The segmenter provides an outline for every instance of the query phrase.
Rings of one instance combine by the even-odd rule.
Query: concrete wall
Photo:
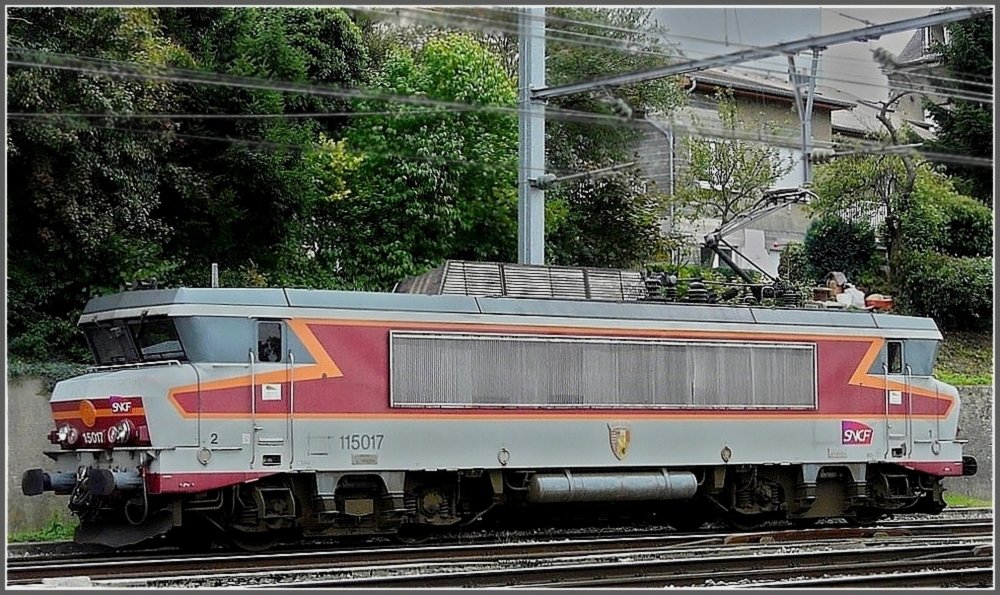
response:
[[[993,411],[994,389],[989,386],[960,387],[961,408],[959,422],[960,432],[958,438],[970,440],[964,447],[964,454],[976,457],[978,464],[978,473],[973,477],[951,478],[945,480],[945,486],[952,494],[961,494],[982,499],[993,500]]]
[[[7,389],[8,424],[7,429],[7,533],[11,533],[41,529],[48,525],[54,514],[67,521],[72,518],[67,508],[68,496],[56,496],[50,492],[39,496],[27,497],[21,494],[21,475],[24,470],[32,468],[49,468],[52,461],[42,454],[44,450],[53,448],[46,437],[54,427],[49,406],[49,395],[43,392],[43,381],[33,378],[8,380]]]

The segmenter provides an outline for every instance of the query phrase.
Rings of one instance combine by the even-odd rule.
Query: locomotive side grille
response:
[[[814,408],[816,401],[815,345],[809,344],[780,344],[756,342],[727,342],[630,340],[496,335],[434,334],[393,331],[391,335],[391,405],[398,407],[574,407],[751,408]]]

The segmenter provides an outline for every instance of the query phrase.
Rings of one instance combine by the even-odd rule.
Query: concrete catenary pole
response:
[[[539,265],[544,264],[544,191],[532,182],[545,173],[545,123],[544,102],[532,98],[532,91],[545,87],[545,7],[525,7],[519,17],[519,129],[518,210],[518,263]]]

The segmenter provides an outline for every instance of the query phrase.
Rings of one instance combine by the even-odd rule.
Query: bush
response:
[[[31,361],[48,361],[52,360],[71,361],[89,361],[90,355],[83,335],[75,323],[75,318],[79,317],[79,311],[68,314],[74,321],[40,314],[23,332],[11,334],[8,345],[10,354]]]
[[[779,277],[784,281],[797,285],[810,285],[815,284],[817,280],[812,273],[810,265],[803,244],[795,242],[787,244],[780,254],[778,273]]]
[[[814,278],[819,279],[834,271],[841,271],[852,281],[873,268],[876,246],[875,233],[870,224],[863,222],[850,222],[834,216],[827,216],[813,221],[807,229],[803,245],[806,256]]]
[[[904,313],[932,317],[943,330],[992,331],[993,258],[955,257],[929,252],[909,252],[902,256],[894,277],[897,304]]]
[[[956,192],[952,179],[923,166],[919,171],[914,185],[912,207],[901,216],[902,234],[905,239],[906,249],[913,251],[933,251],[959,257],[978,257],[989,256],[992,251],[993,233],[992,210],[974,199]]]
[[[943,203],[945,221],[939,247],[940,251],[953,256],[962,257],[983,257],[991,255],[993,244],[993,211],[974,199],[966,196],[958,195],[949,197]]]

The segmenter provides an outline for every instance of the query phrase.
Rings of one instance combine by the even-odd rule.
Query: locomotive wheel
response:
[[[883,511],[876,509],[864,509],[858,511],[852,516],[848,517],[844,517],[850,525],[860,527],[866,527],[874,525],[886,515]]]
[[[733,528],[740,531],[754,531],[760,528],[766,519],[763,515],[748,515],[735,512],[731,512],[726,518],[726,522]]]
[[[793,518],[788,520],[797,528],[804,529],[813,528],[818,523],[820,519],[815,517],[808,518]]]
[[[252,532],[247,532],[231,529],[227,535],[231,543],[236,547],[242,550],[250,552],[260,552],[265,551],[276,545],[279,539],[279,532],[275,531]]]
[[[411,523],[400,526],[395,535],[396,540],[403,544],[410,545],[419,544],[425,542],[431,535],[431,528],[424,525]]]

